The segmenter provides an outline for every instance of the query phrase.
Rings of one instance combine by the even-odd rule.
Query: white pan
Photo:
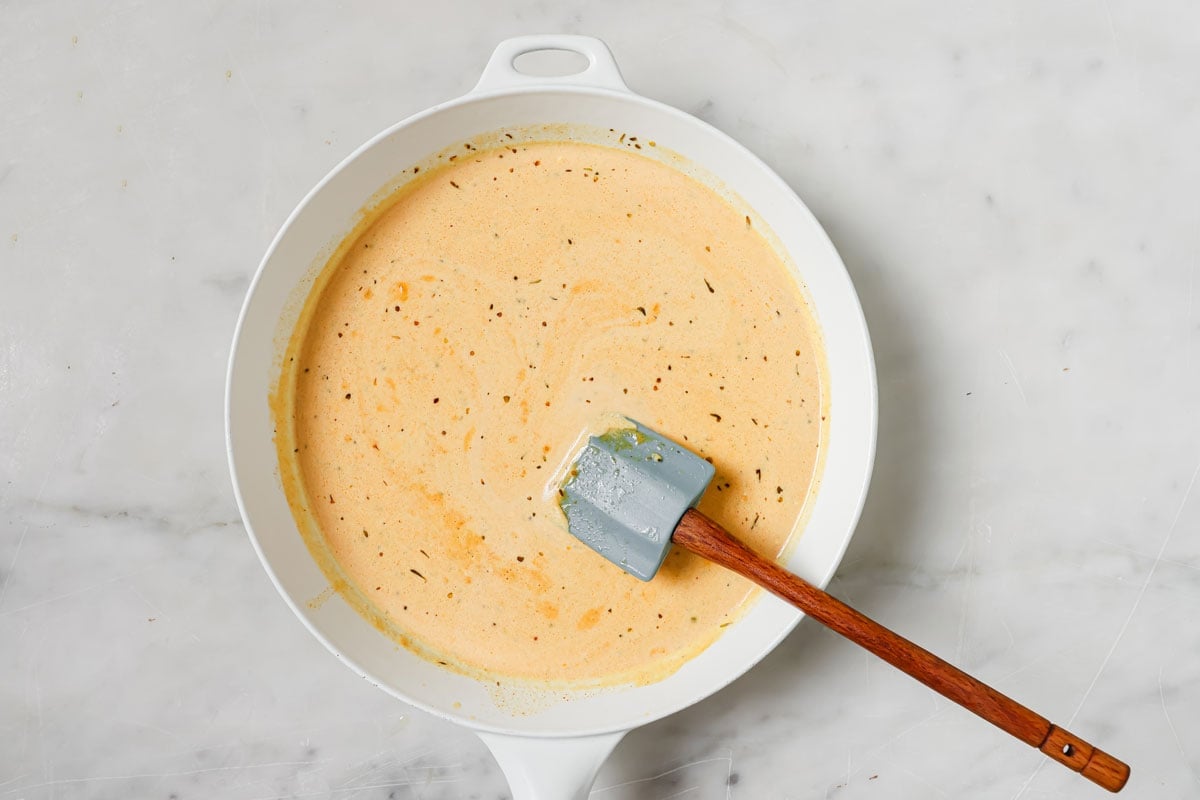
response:
[[[267,572],[295,614],[344,663],[398,699],[478,731],[503,768],[516,800],[586,797],[599,766],[626,732],[709,697],[755,664],[793,628],[802,614],[766,594],[710,647],[667,678],[651,685],[620,687],[564,700],[562,690],[529,688],[521,698],[498,701],[486,685],[422,659],[385,637],[337,596],[323,603],[309,602],[329,587],[297,530],[280,482],[268,395],[278,379],[281,355],[313,277],[379,190],[394,185],[401,171],[447,146],[486,132],[552,123],[631,131],[679,154],[737,194],[771,228],[798,271],[823,333],[830,383],[830,426],[823,477],[806,528],[788,557],[788,568],[816,585],[826,586],[847,547],[864,501],[873,460],[876,431],[876,384],[868,334],[857,298],[839,256],[810,212],[775,173],[735,141],[690,115],[629,91],[608,48],[599,39],[547,34],[509,39],[498,46],[476,87],[466,95],[408,118],[366,143],[331,172],[294,210],[269,248],[253,280],[237,326],[229,368],[226,403],[227,446],[236,496],[245,525]],[[512,63],[519,55],[542,50],[565,50],[584,55],[589,65],[577,74],[553,79],[519,73]]]

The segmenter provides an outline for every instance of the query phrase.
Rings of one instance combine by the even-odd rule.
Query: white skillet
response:
[[[516,800],[586,797],[599,767],[625,733],[706,698],[751,668],[795,626],[802,614],[772,596],[764,596],[714,644],[665,680],[646,686],[616,688],[563,701],[561,691],[534,688],[498,704],[488,686],[417,657],[385,637],[336,596],[321,604],[309,602],[329,587],[297,531],[279,479],[268,394],[278,378],[282,351],[315,273],[354,225],[362,208],[406,168],[453,143],[493,130],[559,122],[629,131],[680,154],[740,196],[774,232],[796,266],[822,330],[830,380],[830,429],[823,478],[809,521],[787,561],[788,568],[816,585],[826,586],[845,551],[861,511],[873,462],[876,432],[876,382],[868,334],[857,298],[838,254],[808,209],[776,174],[738,143],[695,117],[629,91],[608,48],[596,38],[540,34],[506,40],[497,47],[476,87],[464,96],[414,115],[365,143],[322,180],[294,210],[270,246],[252,282],[237,325],[229,368],[226,401],[226,436],[235,493],[246,528],[268,574],[295,614],[336,656],[367,679],[403,701],[477,731],[504,770]],[[530,77],[513,68],[516,57],[543,49],[580,53],[589,63],[582,72],[561,78]]]

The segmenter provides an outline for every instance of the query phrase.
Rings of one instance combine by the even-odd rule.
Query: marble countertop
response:
[[[866,513],[831,591],[1132,764],[1128,798],[1196,798],[1200,793],[1200,310],[1194,293],[1200,255],[1200,11],[1187,2],[841,3],[355,3],[349,4],[68,2],[5,5],[0,33],[0,798],[502,798],[509,792],[495,763],[475,735],[393,701],[332,659],[277,597],[246,538],[232,496],[224,452],[222,405],[227,351],[247,283],[273,234],[303,193],[358,144],[396,120],[469,89],[500,38],[535,31],[589,32],[608,41],[633,89],[696,114],[745,143],[793,185],[828,229],[859,289],[877,351],[881,415],[879,457]],[[706,702],[628,735],[599,774],[593,798],[967,798],[1025,800],[1102,797],[1106,794],[807,620],[759,668]]]

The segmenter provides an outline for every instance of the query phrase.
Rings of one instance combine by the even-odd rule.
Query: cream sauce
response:
[[[325,269],[293,336],[277,406],[277,441],[292,508],[333,585],[388,634],[425,655],[471,674],[578,685],[650,680],[672,671],[715,639],[752,593],[744,580],[676,548],[654,581],[638,582],[572,538],[562,526],[553,479],[583,432],[614,411],[640,421],[711,459],[718,473],[699,508],[764,553],[781,553],[815,484],[824,413],[819,334],[792,273],[746,215],[705,185],[657,161],[626,150],[571,142],[538,142],[470,152],[399,190]]]

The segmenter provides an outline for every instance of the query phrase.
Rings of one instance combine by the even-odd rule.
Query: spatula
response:
[[[694,508],[716,471],[706,460],[638,423],[589,438],[562,484],[559,500],[571,533],[592,549],[642,581],[654,578],[673,543],[747,578],[956,703],[1111,792],[1121,791],[1131,771],[1124,763],[874,621],[755,552]]]

